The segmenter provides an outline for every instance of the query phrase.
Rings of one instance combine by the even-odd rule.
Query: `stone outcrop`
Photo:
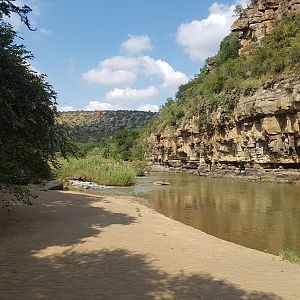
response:
[[[188,121],[185,125],[180,127],[175,131],[167,130],[154,134],[150,138],[151,149],[147,155],[149,160],[171,167],[196,169],[200,167],[204,171],[217,167],[221,168],[240,167],[253,168],[261,167],[265,168],[284,167],[291,167],[296,168],[300,167],[300,75],[286,78],[280,78],[275,82],[260,88],[252,95],[241,97],[233,113],[230,118],[224,118],[220,112],[216,111],[212,116],[212,120],[207,129],[200,132],[194,118]]]
[[[225,169],[242,170],[246,168],[250,169],[277,168],[295,168],[300,169],[300,75],[282,75],[282,77],[271,80],[264,85],[246,96],[240,96],[236,100],[237,104],[231,116],[224,116],[221,111],[215,111],[211,116],[208,126],[204,129],[198,127],[196,116],[175,130],[167,129],[152,135],[149,140],[150,148],[146,155],[149,160],[168,167],[177,168],[197,169],[203,171]],[[232,25],[232,31],[239,35],[242,44],[241,53],[247,55],[251,44],[260,42],[262,38],[272,31],[276,21],[289,14],[300,11],[300,0],[259,0],[253,1],[238,20]],[[213,61],[208,64],[208,73],[213,71]]]
[[[240,55],[247,55],[251,49],[251,43],[259,43],[263,37],[270,33],[274,27],[276,21],[287,15],[297,12],[300,12],[300,0],[258,0],[256,1],[252,1],[248,7],[240,17],[237,21],[235,21],[231,28],[231,31],[237,33],[240,38],[241,43]]]

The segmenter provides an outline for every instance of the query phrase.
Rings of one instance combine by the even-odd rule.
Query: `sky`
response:
[[[199,0],[91,0],[87,1],[73,0],[15,0],[16,5],[28,4],[33,10],[30,16],[32,26],[38,30],[31,32],[21,23],[16,15],[8,20],[24,39],[23,43],[36,56],[30,63],[33,69],[48,76],[47,80],[57,93],[58,108],[62,111],[75,110],[116,110],[121,109],[150,111],[156,111],[165,103],[167,98],[175,96],[178,86],[187,82],[198,74],[206,58],[216,54],[221,40],[230,33],[230,27],[235,18],[233,11],[236,5],[246,0],[221,0],[217,1]]]

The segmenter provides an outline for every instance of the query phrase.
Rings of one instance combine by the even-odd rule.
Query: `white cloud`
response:
[[[99,111],[106,110],[115,110],[116,108],[111,105],[112,104],[96,101],[91,101],[84,109],[84,110],[88,111],[101,110]]]
[[[157,76],[163,80],[163,82],[161,86],[163,88],[170,89],[174,87],[178,87],[181,84],[187,83],[189,79],[186,74],[183,73],[178,71],[175,71],[171,65],[170,65],[165,61],[160,60],[156,60],[148,56],[141,57],[142,61],[142,65],[145,73],[151,75],[155,75]]]
[[[220,43],[223,38],[230,33],[230,28],[235,18],[233,17],[234,13],[235,5],[230,5],[214,2],[211,6],[209,15],[206,19],[198,20],[194,20],[191,22],[182,24],[178,27],[176,39],[177,43],[182,46],[191,59],[198,61],[204,61],[206,58],[216,54]],[[240,4],[246,1],[237,1],[236,4]]]
[[[158,112],[159,110],[159,106],[157,105],[146,104],[146,105],[139,106],[138,109],[140,111],[145,111]]]
[[[91,83],[102,85],[106,85],[121,86],[128,85],[134,83],[136,80],[136,74],[130,71],[126,70],[121,70],[99,69],[92,69],[85,72],[87,73],[82,74],[83,79],[88,82]]]
[[[152,46],[151,44],[151,40],[148,36],[144,35],[135,36],[133,35],[129,35],[129,39],[122,43],[121,47],[121,51],[127,53],[125,54],[133,55],[137,55],[145,51],[150,50],[151,50]]]
[[[58,111],[64,112],[67,111],[75,111],[76,109],[71,106],[58,106]]]
[[[107,93],[104,98],[106,102],[113,103],[121,103],[128,102],[126,103],[137,102],[141,102],[144,100],[152,98],[158,95],[158,90],[153,86],[149,86],[148,88],[142,89],[135,89],[128,87],[124,89],[115,88]]]
[[[159,87],[166,89],[170,89],[176,88],[180,85],[188,82],[189,79],[186,74],[175,70],[170,64],[162,60],[156,60],[148,56],[138,56],[134,57],[120,56],[114,56],[100,62],[99,69],[92,69],[83,74],[84,79],[89,82],[105,85],[128,85],[134,83],[138,76],[141,74],[148,77],[154,76],[162,80],[161,86]]]
[[[118,56],[114,56],[112,57],[104,60],[100,62],[100,67],[104,69],[119,70],[123,69],[124,70],[128,70],[134,72],[138,72],[138,71],[140,67],[140,60],[138,57]]]

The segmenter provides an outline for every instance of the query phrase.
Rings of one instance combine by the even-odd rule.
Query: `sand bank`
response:
[[[13,217],[9,221],[4,212],[0,210],[0,299],[131,299],[300,299],[300,266],[284,262],[275,256],[250,249],[221,240],[168,218],[139,203],[130,197],[98,196],[67,192],[38,192],[39,197],[30,208],[22,207],[16,208]]]

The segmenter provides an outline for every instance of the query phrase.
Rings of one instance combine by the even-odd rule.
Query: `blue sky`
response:
[[[183,1],[179,0],[92,0],[84,2],[77,0],[15,0],[19,4],[27,4],[33,8],[31,19],[37,31],[31,32],[18,22],[17,15],[9,20],[24,38],[27,48],[33,52],[35,59],[31,63],[33,68],[48,75],[48,79],[58,94],[58,105],[60,110],[88,110],[123,109],[156,110],[163,105],[168,97],[174,97],[178,86],[186,82],[199,72],[205,58],[215,53],[222,38],[229,33],[230,26],[233,21],[233,10],[236,4],[242,2],[235,0],[222,0],[218,1],[196,0]]]

